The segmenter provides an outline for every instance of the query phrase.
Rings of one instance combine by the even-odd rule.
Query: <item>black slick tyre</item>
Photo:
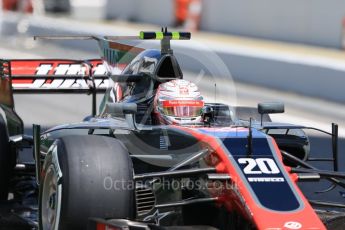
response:
[[[44,162],[40,185],[39,206],[39,221],[40,229],[87,229],[88,218],[133,218],[135,210],[134,201],[133,167],[132,162],[126,149],[121,142],[113,138],[89,135],[91,136],[69,136],[56,140],[53,147],[48,154]]]
[[[11,160],[10,153],[9,140],[8,138],[6,124],[4,120],[0,114],[0,201],[3,201],[8,199],[9,182],[11,174],[11,167],[10,158]]]

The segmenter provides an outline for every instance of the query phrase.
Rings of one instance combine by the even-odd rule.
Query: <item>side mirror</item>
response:
[[[264,114],[282,113],[286,112],[285,111],[284,103],[280,102],[266,102],[262,103],[259,103],[258,106],[258,113],[261,114],[261,126],[262,124],[262,119]]]
[[[128,114],[136,114],[137,112],[137,104],[133,103],[107,103],[106,106],[106,113],[108,113],[114,116],[122,116]]]
[[[264,103],[259,103],[258,106],[258,113],[262,115],[263,114],[283,113],[284,113],[285,109],[284,107],[284,103],[280,102],[266,102]]]
[[[135,118],[135,116],[134,116],[137,112],[137,104],[133,103],[107,103],[106,106],[106,113],[108,113],[112,115],[113,116],[122,117],[124,116],[127,122],[131,129],[137,129]]]

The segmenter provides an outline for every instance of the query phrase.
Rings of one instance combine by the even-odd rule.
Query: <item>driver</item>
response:
[[[196,84],[189,81],[180,79],[176,79],[165,83],[160,84],[157,90],[156,95],[154,99],[154,109],[153,113],[155,120],[157,124],[163,124],[170,125],[168,124],[181,125],[191,125],[201,123],[201,112],[204,105],[203,97],[201,95]]]

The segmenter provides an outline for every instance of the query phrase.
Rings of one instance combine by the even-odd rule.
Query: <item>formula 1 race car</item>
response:
[[[309,141],[304,130],[313,128],[272,122],[268,114],[284,112],[284,105],[280,103],[260,103],[257,108],[245,108],[217,103],[204,103],[194,83],[183,80],[183,74],[170,46],[170,40],[190,39],[190,32],[169,32],[165,29],[160,32],[141,32],[140,36],[112,37],[78,36],[42,36],[37,39],[93,39],[98,42],[101,53],[101,60],[1,60],[0,99],[0,200],[6,200],[11,189],[9,181],[19,170],[23,174],[34,174],[39,188],[38,229],[249,229],[344,229],[344,215],[332,222],[314,209],[312,205],[336,207],[344,207],[340,204],[306,200],[296,181],[314,181],[322,178],[344,188],[345,173],[338,172],[338,126],[333,123],[331,136],[333,157],[312,160],[326,160],[334,162],[334,171],[319,170],[310,164]],[[33,125],[33,137],[23,135],[23,123],[14,110],[13,93],[87,93],[92,95],[92,115],[87,117],[81,123],[61,125],[42,132],[39,125]],[[161,41],[161,50],[146,50],[117,42],[131,39],[156,39]],[[16,156],[19,149],[33,147],[35,164],[17,164]],[[97,116],[96,107],[96,95],[99,91],[105,93]]]

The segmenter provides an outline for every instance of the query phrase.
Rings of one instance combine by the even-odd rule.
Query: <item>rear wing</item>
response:
[[[29,59],[27,60],[0,60],[0,104],[13,108],[14,106],[13,97],[13,93],[57,93],[92,94],[92,112],[94,116],[96,113],[96,93],[100,93],[105,92],[109,84],[110,79],[107,71],[101,59],[85,60],[51,59],[37,59],[35,60]]]
[[[79,93],[102,92],[107,88],[109,81],[109,76],[115,74],[120,73],[129,62],[145,49],[117,42],[119,40],[148,40],[153,39],[161,41],[161,54],[172,54],[170,47],[170,40],[189,40],[192,35],[188,32],[168,32],[166,28],[162,28],[162,32],[140,32],[139,36],[111,36],[99,37],[90,35],[82,36],[78,35],[74,36],[35,36],[34,39],[53,40],[94,40],[98,43],[101,59],[87,60],[50,59],[34,60],[0,60],[1,71],[0,75],[10,79],[13,92],[16,93],[24,92],[28,93],[37,91],[51,93],[57,92],[60,93]]]

